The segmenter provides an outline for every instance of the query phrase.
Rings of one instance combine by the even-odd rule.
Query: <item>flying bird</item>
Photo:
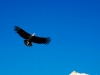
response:
[[[32,43],[43,44],[48,45],[49,44],[51,40],[50,37],[39,37],[34,34],[36,33],[30,34],[21,28],[17,26],[15,26],[14,29],[15,32],[19,34],[19,36],[21,36],[24,40],[24,44],[27,46],[33,46]]]

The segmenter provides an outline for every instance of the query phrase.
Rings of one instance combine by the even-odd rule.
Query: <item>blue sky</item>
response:
[[[100,75],[100,1],[98,0],[0,0],[0,32],[1,38],[0,36],[1,41],[0,48],[0,75],[66,75],[70,74],[73,70],[80,72],[85,72],[92,75]],[[45,46],[46,45],[42,45],[34,44],[33,42],[33,47],[28,47],[24,45],[23,40],[19,35],[14,32],[14,27],[16,24],[31,34],[35,32],[37,36],[41,36],[45,37],[50,36],[52,40],[50,44]]]

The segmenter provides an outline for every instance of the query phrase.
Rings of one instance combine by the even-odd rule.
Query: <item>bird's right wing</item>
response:
[[[32,40],[31,41],[35,43],[42,44],[49,44],[51,40],[50,37],[43,37],[33,36]]]
[[[21,28],[17,26],[15,26],[14,28],[14,32],[15,30],[22,38],[27,39],[29,38],[30,34],[26,32],[26,31]]]

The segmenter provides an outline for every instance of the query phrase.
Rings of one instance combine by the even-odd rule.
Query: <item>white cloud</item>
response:
[[[69,74],[70,75],[91,75],[89,74],[83,73],[79,73],[79,72],[74,71]]]

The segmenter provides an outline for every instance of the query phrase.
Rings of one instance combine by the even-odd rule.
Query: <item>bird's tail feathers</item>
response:
[[[25,41],[24,39],[24,44],[27,46],[31,47],[32,46],[32,42],[30,42],[30,41],[26,39]]]

